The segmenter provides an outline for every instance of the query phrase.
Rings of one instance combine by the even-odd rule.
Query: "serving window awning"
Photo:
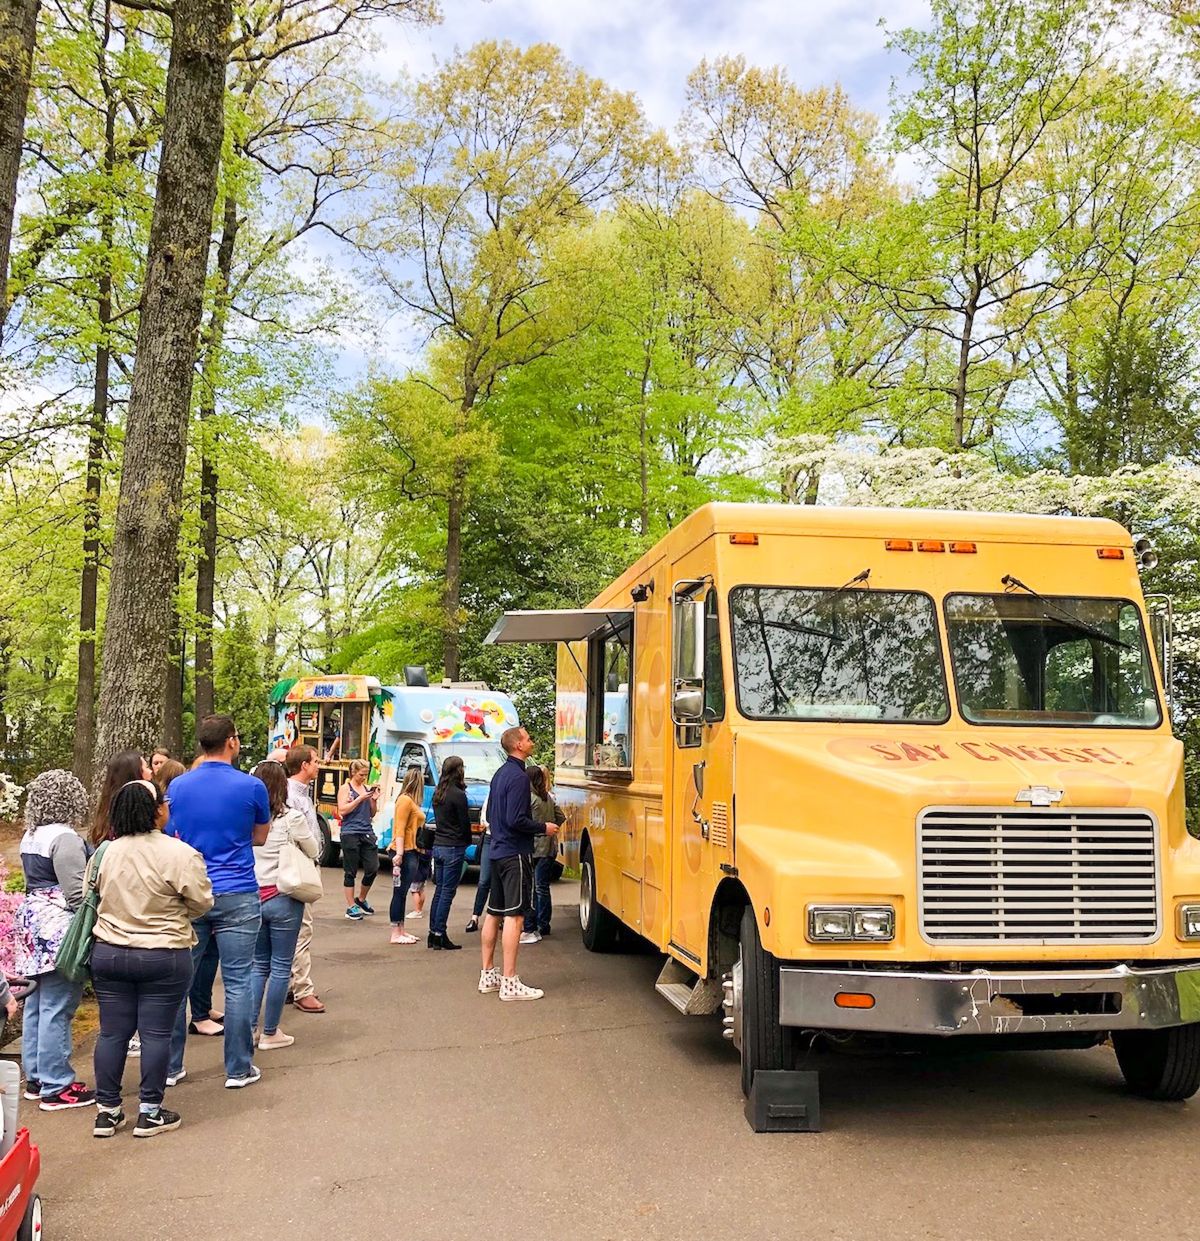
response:
[[[495,624],[485,640],[485,644],[572,642],[590,639],[604,633],[618,630],[630,623],[633,613],[631,609],[565,609],[561,610],[512,611],[504,613]]]

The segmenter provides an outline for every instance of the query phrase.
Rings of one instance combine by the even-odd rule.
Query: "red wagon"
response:
[[[39,1149],[33,1142],[27,1128],[16,1128],[16,1102],[19,1096],[19,1072],[16,1066],[0,1061],[0,1083],[4,1088],[3,1122],[0,1126],[0,1241],[34,1241],[42,1236],[42,1206],[36,1188],[41,1162]],[[19,999],[28,994],[36,984],[25,980],[10,980],[13,995]]]

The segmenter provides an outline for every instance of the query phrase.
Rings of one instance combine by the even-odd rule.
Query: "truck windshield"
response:
[[[732,630],[739,709],[748,718],[843,720],[855,719],[935,723],[948,719],[949,705],[932,599],[921,593],[867,589],[837,590],[743,586],[731,591]]]
[[[436,777],[440,772],[443,762],[452,755],[459,755],[463,760],[465,777],[468,783],[490,783],[491,778],[505,760],[506,756],[499,743],[463,740],[453,742],[435,743],[431,745]]]
[[[949,595],[945,602],[949,647],[962,715],[971,723],[1035,723],[1097,727],[1153,727],[1160,723],[1161,715],[1139,609],[1127,600],[1057,596],[1041,597],[1013,593],[996,595]]]

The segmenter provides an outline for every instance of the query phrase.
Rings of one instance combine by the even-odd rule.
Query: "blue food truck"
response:
[[[433,687],[423,684],[383,686],[376,677],[357,675],[295,678],[278,682],[270,694],[270,749],[306,744],[317,750],[320,766],[314,786],[314,799],[323,836],[322,864],[333,865],[338,860],[339,820],[336,797],[352,760],[362,758],[370,763],[369,783],[381,789],[374,825],[382,850],[390,846],[395,801],[408,766],[418,765],[424,770],[424,810],[432,818],[431,799],[443,761],[453,753],[463,758],[472,823],[477,825],[490,780],[505,758],[499,739],[503,731],[520,723],[511,698],[478,682]],[[466,859],[473,863],[478,856],[479,832]]]

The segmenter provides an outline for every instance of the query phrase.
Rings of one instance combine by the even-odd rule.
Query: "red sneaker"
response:
[[[39,1105],[40,1110],[47,1111],[63,1110],[92,1105],[95,1101],[95,1093],[82,1082],[75,1082],[54,1096],[42,1098]]]

